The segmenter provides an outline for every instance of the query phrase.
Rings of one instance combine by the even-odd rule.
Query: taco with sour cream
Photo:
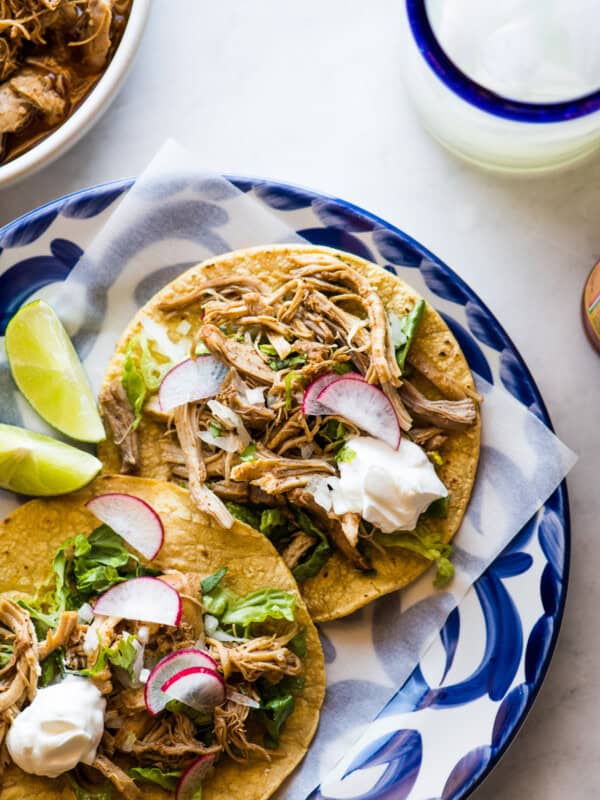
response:
[[[443,319],[414,290],[396,276],[356,256],[323,247],[286,245],[253,248],[216,257],[185,272],[150,300],[128,325],[109,367],[99,401],[111,436],[99,449],[107,472],[124,471],[177,482],[189,489],[194,504],[227,529],[236,517],[259,531],[275,545],[296,578],[313,619],[322,621],[344,616],[381,595],[404,586],[435,562],[438,586],[452,578],[451,541],[465,513],[476,474],[480,442],[479,398],[464,354]]]
[[[226,532],[192,503],[189,493],[173,484],[137,478],[106,476],[79,493],[53,500],[35,500],[20,507],[0,524],[3,559],[0,568],[0,745],[2,753],[1,800],[88,798],[215,800],[235,797],[256,800],[268,799],[303,757],[315,731],[324,694],[324,661],[318,637],[291,574],[266,537],[237,522]]]

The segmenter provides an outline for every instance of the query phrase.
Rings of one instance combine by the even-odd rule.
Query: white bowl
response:
[[[73,145],[86,133],[107,109],[119,90],[132,64],[139,46],[151,8],[151,0],[133,0],[129,18],[119,44],[110,63],[98,82],[76,111],[54,131],[33,147],[5,165],[0,166],[0,189],[5,187],[49,164]]]

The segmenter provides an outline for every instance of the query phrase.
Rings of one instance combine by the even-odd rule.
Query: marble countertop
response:
[[[596,428],[600,395],[600,362],[584,337],[579,315],[580,294],[586,275],[600,255],[600,159],[563,174],[527,180],[503,178],[482,173],[449,156],[423,132],[408,103],[401,81],[399,0],[333,0],[283,4],[277,0],[202,2],[195,0],[153,0],[153,11],[137,62],[109,112],[77,146],[45,170],[0,193],[0,225],[43,202],[87,185],[138,173],[165,139],[173,136],[198,153],[209,168],[222,172],[271,177],[302,184],[351,200],[401,227],[450,264],[473,288],[501,320],[533,371],[560,437],[581,456],[569,479],[573,528],[573,550],[569,597],[560,640],[549,674],[530,715],[512,747],[473,798],[523,800],[588,800],[598,795],[598,760],[600,683],[597,679],[600,644],[596,638],[600,590],[597,521],[600,517],[600,494],[595,486],[593,469],[600,468],[600,429]]]

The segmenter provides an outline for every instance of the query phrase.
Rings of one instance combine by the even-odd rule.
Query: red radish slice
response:
[[[87,509],[102,522],[109,526],[131,546],[149,560],[155,558],[162,547],[164,536],[164,529],[161,519],[151,506],[139,497],[122,493],[107,493],[96,497],[86,504]]]
[[[153,577],[138,577],[115,585],[98,598],[94,606],[94,615],[100,614],[139,621],[174,626],[178,626],[181,620],[182,610],[182,603],[178,592],[165,582]]]
[[[364,378],[358,373],[348,373],[342,376],[336,373],[332,372],[323,375],[318,378],[308,386],[304,393],[302,405],[302,411],[304,415],[324,415],[332,412],[331,410],[316,400],[321,391],[331,384],[338,381],[343,378],[351,380],[357,380],[364,381]]]
[[[159,661],[152,670],[145,684],[144,697],[147,708],[151,715],[155,715],[164,709],[170,698],[162,690],[163,684],[176,674],[191,667],[203,667],[217,671],[217,664],[208,654],[201,650],[193,648],[186,648],[170,654]]]
[[[158,395],[159,403],[162,411],[167,412],[172,410],[178,406],[217,395],[224,379],[228,371],[228,367],[210,355],[203,355],[193,359],[188,359],[173,367],[165,376],[160,385]]]
[[[382,440],[395,449],[399,448],[401,436],[400,427],[392,405],[384,393],[376,386],[344,376],[339,380],[324,388],[317,397],[317,402],[322,404],[336,414],[346,419],[373,436]]]
[[[218,671],[205,667],[199,667],[190,667],[179,672],[169,678],[161,687],[162,691],[171,698],[177,699],[186,705],[199,711],[211,711],[225,701],[226,693],[224,679]]]
[[[214,765],[215,759],[214,755],[209,754],[202,756],[191,764],[182,774],[176,787],[176,800],[196,800],[203,781]]]

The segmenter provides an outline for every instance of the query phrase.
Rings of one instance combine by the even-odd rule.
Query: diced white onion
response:
[[[176,329],[176,330],[184,336],[190,332],[191,328],[191,323],[187,320],[183,319],[179,324]]]
[[[204,626],[206,634],[210,637],[218,628],[219,624],[219,620],[214,616],[207,613],[204,617]]]
[[[92,607],[89,603],[84,603],[78,611],[78,623],[83,624],[91,624],[94,619],[94,615]]]
[[[309,480],[305,488],[314,495],[315,502],[327,511],[331,510],[332,504],[330,482],[337,481],[337,478],[325,478],[321,476],[315,476]]]
[[[264,391],[265,393],[265,387],[260,387],[252,388],[248,387],[245,394],[246,400],[249,405],[264,406],[265,404]]]
[[[150,675],[151,671],[147,668],[144,668],[140,671],[139,680],[141,684],[146,684]]]
[[[143,644],[148,644],[150,632],[148,627],[143,625],[139,627],[137,634],[137,639]]]
[[[282,335],[268,332],[267,337],[270,343],[274,348],[278,356],[280,360],[285,360],[292,350],[292,346]]]
[[[198,434],[199,438],[205,443],[231,453],[239,452],[245,448],[240,447],[240,438],[237,434],[231,433],[224,435],[214,436],[210,430],[203,431],[199,431]]]
[[[214,399],[208,401],[207,405],[214,417],[226,427],[236,431],[238,438],[238,444],[237,451],[241,452],[247,447],[251,440],[250,434],[248,433],[240,416],[235,412],[222,403]]]
[[[246,638],[233,636],[221,630],[216,630],[212,636],[215,640],[223,642],[233,642],[240,643],[250,641]]]
[[[231,689],[227,689],[227,698],[231,700],[239,705],[245,706],[256,709],[260,708],[260,703],[252,698],[248,696]]]

